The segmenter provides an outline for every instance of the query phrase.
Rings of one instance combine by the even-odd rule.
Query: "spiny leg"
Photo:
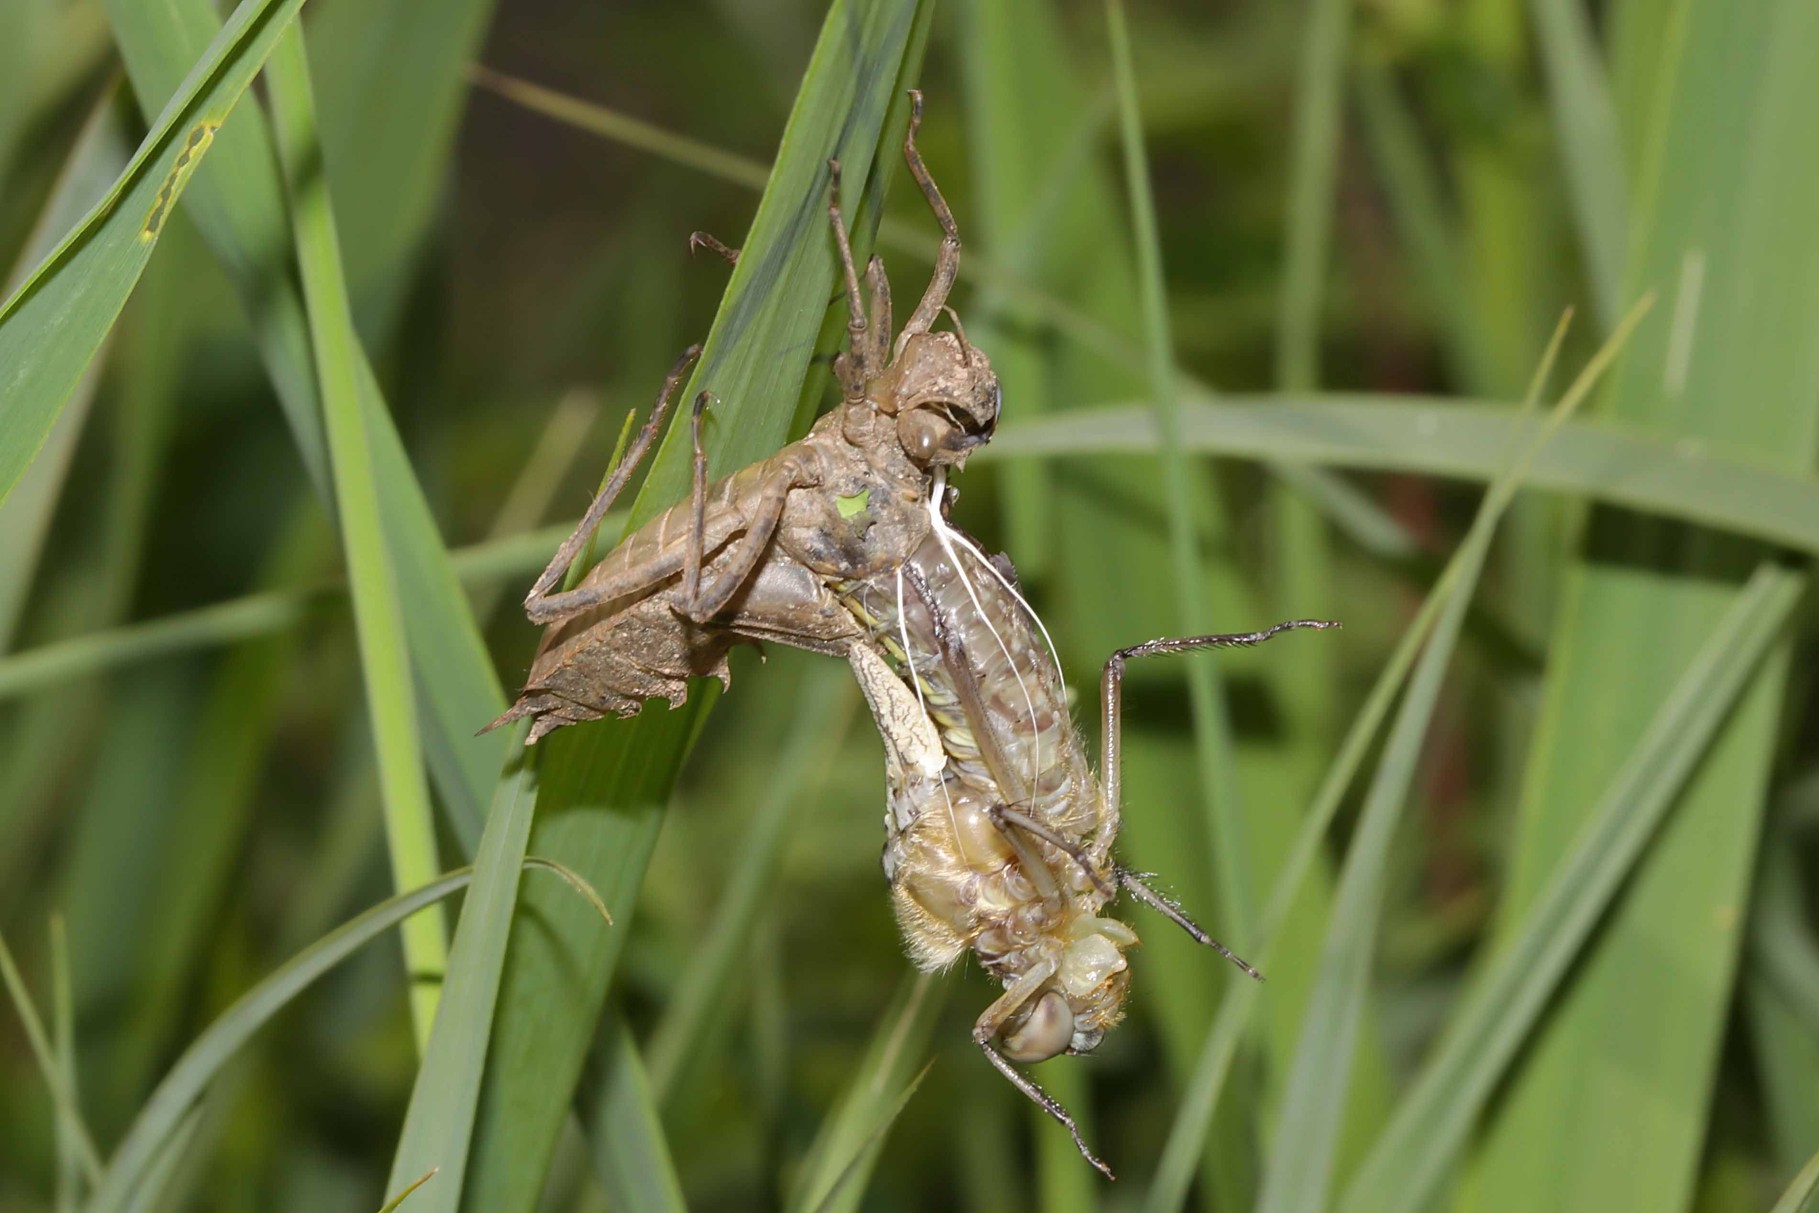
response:
[[[904,156],[910,172],[931,208],[943,233],[934,272],[921,300],[903,330],[904,335],[928,331],[939,314],[956,279],[961,243],[952,213],[933,180],[916,146],[916,137],[921,123],[923,98],[920,90],[910,90],[911,115],[904,147]]]
[[[1264,980],[1263,974],[1248,962],[1211,936],[1188,916],[1178,903],[1149,887],[1137,873],[1121,867],[1115,870],[1118,883],[1139,900],[1177,924],[1197,942],[1209,948],[1230,961],[1251,977],[1259,981]]]
[[[592,595],[576,595],[580,592],[550,593],[583,549],[604,516],[656,439],[674,396],[688,367],[701,353],[700,345],[691,345],[677,361],[665,379],[650,417],[609,477],[577,527],[563,543],[527,595],[524,603],[526,614],[533,622],[544,623],[593,605],[596,600]]]
[[[1017,980],[978,1017],[973,1030],[974,1041],[994,1067],[1021,1092],[1067,1129],[1079,1153],[1094,1167],[1109,1179],[1116,1179],[1108,1165],[1094,1154],[1086,1144],[1074,1119],[1064,1106],[1032,1079],[1017,1069],[992,1042],[1003,1026],[1054,974],[1053,963],[1036,967]]]
[[[849,237],[840,206],[841,168],[837,158],[828,161],[829,182],[827,207],[843,275],[848,308],[848,352],[836,360],[836,369],[841,380],[844,397],[849,403],[863,399],[865,382],[881,369],[868,361],[867,321]]]
[[[1298,620],[1285,622],[1258,632],[1158,639],[1119,650],[1105,664],[1102,682],[1102,737],[1101,774],[1104,798],[1111,819],[1111,837],[1121,814],[1122,780],[1121,763],[1122,685],[1127,661],[1131,658],[1214,648],[1246,647],[1263,642],[1284,631],[1300,629],[1323,630],[1340,626],[1334,621]],[[1120,868],[1119,882],[1144,902],[1173,919],[1199,941],[1212,947],[1254,976],[1259,976],[1253,968],[1204,932],[1170,902]]]
[[[698,230],[690,234],[688,241],[691,254],[700,249],[706,249],[720,257],[730,266],[737,266],[741,250],[732,248],[708,232]]]

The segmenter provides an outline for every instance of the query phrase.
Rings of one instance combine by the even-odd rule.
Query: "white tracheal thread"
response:
[[[1010,667],[1025,701],[1028,717],[1036,733],[1031,754],[1032,769],[1028,784],[1032,797],[1039,785],[1041,732],[1033,701],[1014,657],[982,605],[954,547],[953,536],[957,534],[941,515],[940,503],[945,493],[946,468],[938,468],[933,478],[933,486],[928,504],[932,530],[954,567],[955,572],[980,618],[993,638]]]
[[[914,662],[914,656],[909,637],[904,599],[904,575],[901,563],[896,570],[895,580],[898,626],[911,686],[915,693],[919,708],[928,716],[925,698]],[[949,793],[945,771],[935,774],[943,797],[951,834],[955,841],[956,848],[962,850],[962,860],[970,863],[970,858],[964,854],[964,846],[955,808]]]
[[[970,537],[956,529],[950,529],[951,534],[972,552],[982,565],[1003,587],[1039,630],[1055,663],[1055,672],[1060,681],[1061,700],[1064,705],[1068,702],[1068,696],[1065,675],[1059,653],[1042,619],[1033,609],[1014,584],[1006,578]]]

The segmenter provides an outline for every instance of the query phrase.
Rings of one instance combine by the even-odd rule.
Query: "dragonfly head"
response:
[[[954,333],[943,331],[906,334],[895,359],[866,393],[876,408],[895,415],[898,439],[909,458],[920,466],[959,465],[973,449],[990,440],[995,429],[1000,407],[1000,387],[985,354]]]
[[[1013,1018],[1001,1032],[1005,1055],[1018,1062],[1039,1062],[1063,1053],[1078,1055],[1094,1051],[1108,1029],[1121,1020],[1130,981],[1124,950],[1138,943],[1135,931],[1113,918],[1083,917],[1075,922],[1060,957],[1056,975],[1045,989],[1027,1002],[1019,1017]]]

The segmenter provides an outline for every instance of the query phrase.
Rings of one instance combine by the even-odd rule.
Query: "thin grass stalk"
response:
[[[434,825],[420,742],[402,605],[382,523],[369,437],[360,407],[359,343],[355,334],[317,132],[308,63],[300,33],[293,29],[280,39],[268,65],[274,129],[285,168],[344,547],[379,774],[395,886],[403,891],[429,882],[438,869]],[[448,936],[440,910],[431,909],[405,926],[402,936],[412,1018],[419,1050],[427,1046],[447,962]]]

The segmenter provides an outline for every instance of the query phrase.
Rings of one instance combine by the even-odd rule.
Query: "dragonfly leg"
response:
[[[613,471],[575,530],[568,536],[530,590],[524,604],[527,616],[534,622],[547,623],[591,606],[602,600],[596,589],[553,592],[565,573],[579,555],[636,468],[655,441],[672,400],[689,365],[701,354],[700,345],[689,346],[667,375],[651,416]]]
[[[861,294],[848,232],[840,206],[841,170],[838,159],[829,159],[828,213],[843,274],[848,311],[848,351],[836,358],[835,371],[841,383],[845,400],[852,404],[864,399],[866,383],[883,368],[869,357],[874,342],[869,338],[864,298]]]
[[[684,602],[693,603],[699,598],[701,566],[704,554],[705,509],[707,489],[707,459],[702,438],[703,417],[711,395],[704,389],[696,396],[691,412],[692,483],[691,494],[690,528],[684,548]]]
[[[733,544],[709,581],[700,581],[699,559],[703,544],[693,537],[688,548],[696,563],[694,588],[688,588],[686,571],[681,610],[686,617],[697,623],[706,623],[720,613],[752,576],[774,536],[791,490],[807,482],[794,462],[787,459],[760,485],[754,505],[742,510],[747,519],[744,534]],[[705,460],[697,444],[696,483],[704,484]],[[695,536],[699,536],[700,500],[697,496]]]
[[[1109,1179],[1115,1178],[1109,1167],[1091,1151],[1083,1139],[1074,1119],[1062,1104],[1014,1066],[994,1042],[1005,1023],[1053,977],[1053,964],[1037,967],[1017,980],[978,1017],[973,1030],[974,1041],[994,1067],[1021,1092],[1067,1129],[1079,1153],[1093,1166]]]
[[[1078,866],[1102,894],[1109,898],[1115,894],[1115,888],[1096,867],[1089,856],[1077,845],[1033,817],[1005,805],[993,805],[986,813],[1001,830],[1018,829],[1058,849]]]
[[[689,247],[691,253],[701,249],[706,249],[720,257],[730,266],[736,266],[740,255],[740,250],[729,246],[710,233],[699,230],[691,233],[688,239]]]
[[[1230,961],[1254,979],[1263,980],[1262,973],[1209,934],[1189,917],[1176,902],[1148,886],[1139,874],[1120,867],[1115,870],[1118,883],[1139,900],[1177,924],[1197,942],[1211,949]]]
[[[1104,666],[1102,682],[1102,735],[1101,772],[1108,829],[1101,828],[1101,837],[1113,837],[1121,814],[1122,794],[1122,685],[1127,662],[1132,658],[1205,649],[1253,646],[1286,631],[1302,629],[1323,630],[1340,626],[1335,621],[1297,620],[1281,623],[1257,632],[1158,639],[1116,651]],[[1183,927],[1194,939],[1209,945],[1254,976],[1256,971],[1200,929],[1173,903],[1147,887],[1132,874],[1119,869],[1119,883],[1137,897]]]
[[[910,90],[911,115],[904,147],[904,156],[910,172],[925,197],[943,233],[933,276],[912,316],[906,323],[898,344],[910,334],[928,331],[938,317],[957,276],[961,243],[952,213],[933,180],[916,146],[916,138],[921,121],[923,100],[920,90]]]

